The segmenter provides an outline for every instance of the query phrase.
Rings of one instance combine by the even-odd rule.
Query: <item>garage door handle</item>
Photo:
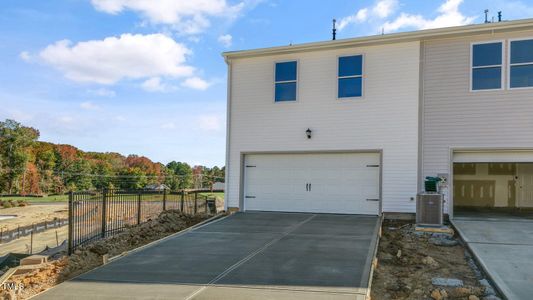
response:
[[[309,191],[311,191],[312,185],[313,184],[309,183]]]
[[[309,191],[309,183],[306,183],[306,191]]]
[[[257,198],[254,196],[245,196],[245,198],[249,199],[250,198]]]
[[[381,199],[366,199],[366,201],[378,201]]]

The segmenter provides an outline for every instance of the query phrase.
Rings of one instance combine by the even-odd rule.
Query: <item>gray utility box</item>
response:
[[[430,226],[439,227],[443,226],[443,195],[439,193],[420,193],[417,195],[416,210],[416,221],[417,225],[424,226]]]

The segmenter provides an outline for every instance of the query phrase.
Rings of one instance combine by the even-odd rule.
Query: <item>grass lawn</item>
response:
[[[68,195],[52,195],[54,196],[36,197],[0,197],[0,200],[14,200],[12,201],[20,200],[24,200],[31,203],[55,202],[59,202],[68,201]]]
[[[224,192],[215,192],[213,193],[207,192],[205,193],[201,193],[198,195],[207,196],[213,196],[217,198],[218,199],[219,199],[223,200],[224,198]]]

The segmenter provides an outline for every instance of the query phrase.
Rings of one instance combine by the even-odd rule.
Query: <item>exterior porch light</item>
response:
[[[307,138],[310,139],[311,139],[312,135],[311,136],[312,132],[311,129],[308,128],[306,131]]]

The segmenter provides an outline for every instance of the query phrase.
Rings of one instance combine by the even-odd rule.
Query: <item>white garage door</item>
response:
[[[273,154],[245,155],[244,210],[330,213],[357,214],[379,214],[380,178],[380,155],[376,153],[338,153],[333,154]]]

